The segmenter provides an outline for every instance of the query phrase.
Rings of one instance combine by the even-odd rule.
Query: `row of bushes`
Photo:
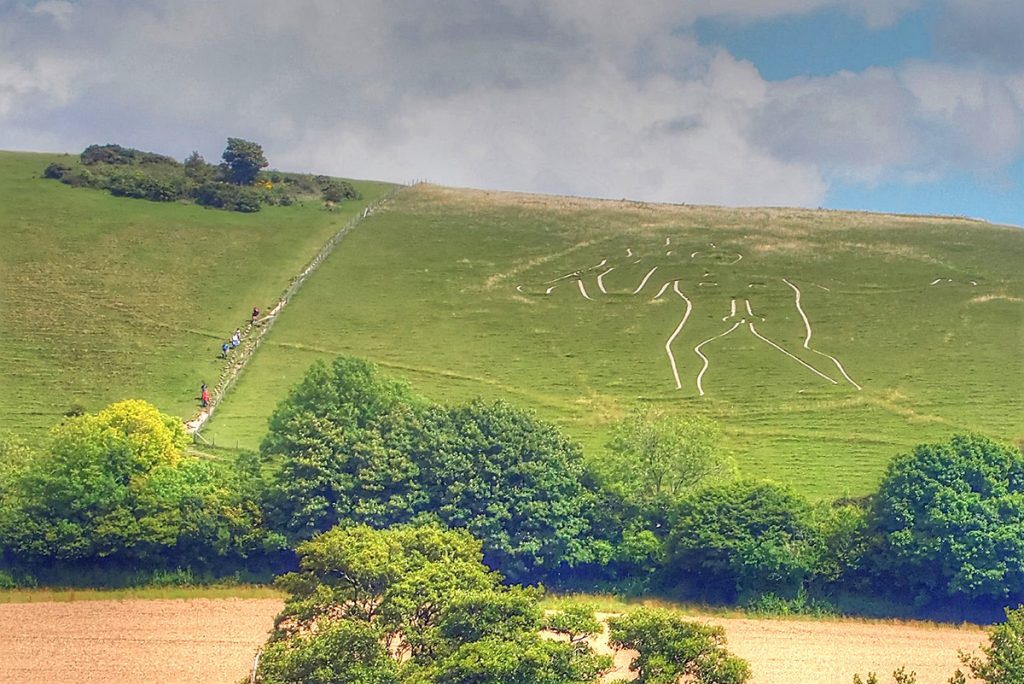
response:
[[[80,155],[78,164],[67,162],[55,162],[46,167],[42,176],[76,187],[104,189],[116,196],[162,202],[177,201],[193,201],[202,206],[248,213],[259,211],[263,205],[280,206],[292,205],[304,197],[320,197],[326,202],[335,203],[358,198],[358,194],[350,183],[329,177],[259,171],[267,163],[257,143],[230,138],[224,163],[217,165],[209,164],[195,151],[182,163],[170,157],[113,144],[88,146]]]
[[[943,617],[960,618],[1024,601],[1024,458],[1019,450],[978,437],[963,436],[895,458],[875,495],[861,500],[812,504],[782,485],[739,478],[714,452],[714,432],[701,423],[683,422],[671,430],[639,413],[615,430],[614,451],[636,463],[662,459],[672,473],[689,467],[685,486],[626,491],[636,473],[597,469],[556,428],[504,402],[443,406],[415,397],[406,386],[359,359],[338,359],[332,365],[316,364],[275,410],[259,455],[244,456],[235,463],[215,463],[185,456],[180,425],[139,401],[117,404],[98,414],[73,417],[55,429],[49,447],[37,455],[10,444],[0,447],[0,538],[6,566],[30,573],[35,569],[97,562],[158,569],[283,567],[295,560],[289,549],[339,525],[365,524],[376,528],[429,522],[467,530],[482,541],[485,561],[514,582],[545,582],[565,587],[657,590],[710,601],[749,602],[762,609],[822,611],[838,599],[910,601],[910,608]],[[664,449],[681,435],[688,435],[690,449]],[[694,459],[715,461],[712,468],[693,467]],[[935,613],[953,605],[956,615]]]

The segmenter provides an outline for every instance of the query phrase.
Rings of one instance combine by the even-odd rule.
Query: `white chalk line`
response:
[[[696,251],[691,253],[690,258],[695,258],[696,255],[699,254],[699,251]]]
[[[745,321],[739,321],[734,324],[732,328],[723,333],[708,339],[694,347],[695,353],[703,359],[704,364],[697,376],[696,383],[700,397],[705,395],[702,385],[702,380],[703,376],[710,364],[709,359],[701,353],[700,348],[708,343],[731,333]]]
[[[861,386],[850,378],[841,363],[835,357],[812,348],[809,345],[812,335],[812,329],[809,320],[801,306],[801,293],[798,287],[783,277],[783,281],[794,290],[796,307],[805,325],[806,334],[803,345],[808,350],[831,359],[836,366],[849,383],[856,387],[858,390],[862,390]]]
[[[672,284],[672,281],[670,281],[665,283],[655,296],[653,299],[659,299],[664,293]]]
[[[815,286],[827,292],[831,292],[831,290],[827,287],[817,284],[815,284]]]
[[[610,267],[605,271],[597,276],[597,282],[598,286],[602,293],[608,294],[604,286],[603,281],[604,276],[614,270],[614,267]]]
[[[827,380],[833,384],[838,384],[838,382],[832,378],[819,371],[772,341],[757,332],[752,321],[748,324],[752,333],[756,336],[799,363],[817,375]]]
[[[671,345],[682,330],[692,310],[692,303],[679,289],[678,284],[678,280],[673,281],[673,289],[677,295],[685,301],[687,306],[685,313],[681,321],[666,343],[665,348],[670,361],[671,367],[676,385],[676,389],[681,389],[682,386],[675,358],[671,349]]]
[[[665,246],[669,246],[670,244],[670,237],[666,237],[665,242]]]
[[[582,295],[585,299],[593,301],[593,300],[588,294],[583,283],[582,279],[576,281],[577,282],[579,289]]]
[[[517,290],[515,291],[522,293],[524,292],[523,287],[522,285],[517,285],[515,289]]]
[[[666,256],[671,256],[673,253],[674,255],[674,250],[668,250],[670,251],[666,251]]]
[[[607,262],[608,261],[607,257],[600,262],[600,263],[593,267],[591,267],[595,269],[603,267]]]
[[[731,265],[737,263],[741,260],[743,259],[743,255],[738,253],[737,254],[737,258],[733,261],[725,265]]]
[[[655,266],[648,272],[634,292],[631,294],[638,294],[643,288],[654,273],[659,267]]]
[[[638,259],[631,263],[636,264],[637,264],[641,262],[642,260],[642,258],[641,258],[639,259]]]
[[[753,313],[751,305],[749,299],[745,300],[746,308],[748,314],[752,317],[760,318],[763,322],[766,319],[762,316],[759,316]]]
[[[712,286],[718,286],[718,282],[701,282],[697,284],[699,287]]]
[[[736,316],[736,300],[732,298],[730,308],[730,313],[722,318],[723,322],[732,317]]]
[[[556,283],[560,281],[572,278],[577,278],[582,275],[580,271],[575,271],[548,281],[544,284]]]
[[[631,248],[627,248],[626,255],[626,257],[630,257],[634,256],[634,255]]]
[[[942,278],[937,278],[929,284],[933,286],[942,281]]]
[[[552,286],[548,288],[547,288],[545,292],[545,295],[550,295],[551,293],[557,286]]]

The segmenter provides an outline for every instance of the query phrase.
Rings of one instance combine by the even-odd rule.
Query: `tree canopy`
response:
[[[614,425],[607,446],[608,452],[600,467],[605,479],[622,490],[647,502],[663,499],[673,500],[695,486],[733,473],[736,469],[732,459],[723,453],[719,444],[722,433],[716,423],[704,417],[672,415],[654,409],[638,409]]]
[[[228,176],[231,181],[239,185],[252,185],[261,170],[269,165],[261,146],[257,143],[239,138],[229,137],[222,157],[228,171]]]
[[[269,495],[271,521],[294,540],[302,540],[342,522],[366,523],[378,527],[427,519],[437,520],[448,526],[467,529],[483,541],[486,561],[514,579],[530,578],[562,567],[595,562],[603,551],[594,536],[592,516],[596,495],[584,482],[584,466],[580,448],[529,413],[503,402],[472,402],[462,406],[446,407],[415,400],[403,385],[382,376],[370,363],[353,359],[337,359],[331,366],[316,364],[274,413],[261,452],[279,465]]]
[[[183,454],[187,438],[179,420],[163,414],[147,402],[132,400],[113,404],[97,413],[72,417],[54,428],[48,449],[30,458],[7,483],[0,505],[0,544],[17,562],[43,564],[54,561],[80,562],[102,559],[173,567],[199,565],[222,558],[243,556],[264,544],[258,506],[238,472],[201,461]]]
[[[644,608],[609,620],[609,642],[614,648],[635,650],[639,653],[630,663],[630,670],[636,673],[638,684],[675,684],[685,677],[687,681],[699,684],[741,684],[749,679],[751,672],[747,662],[731,654],[726,648],[726,641],[723,628],[684,620],[668,610]]]
[[[445,530],[436,526],[402,527],[381,530],[359,525],[335,528],[298,546],[301,571],[281,577],[279,584],[291,593],[260,664],[261,681],[271,684],[298,682],[402,682],[408,684],[594,684],[610,661],[575,646],[541,639],[540,590],[502,586],[500,576],[482,564],[481,544],[465,531]]]
[[[888,467],[871,511],[872,531],[878,543],[871,553],[884,584],[898,591],[917,593],[922,600],[955,597],[973,599],[1024,600],[1024,455],[1018,450],[978,436],[956,436],[946,443],[918,446],[912,453],[899,456]]]

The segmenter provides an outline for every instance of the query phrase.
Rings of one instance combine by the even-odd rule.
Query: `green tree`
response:
[[[773,592],[786,596],[793,595],[815,571],[820,545],[811,522],[811,508],[807,502],[787,488],[773,483],[741,480],[698,490],[681,501],[672,520],[668,541],[666,569],[670,576],[698,587],[719,599],[734,600],[745,595]]]
[[[481,543],[464,531],[445,530],[436,526],[398,527],[380,531],[363,525],[334,529],[298,546],[301,571],[281,577],[278,585],[291,592],[259,668],[269,682],[323,681],[392,682],[396,677],[405,684],[459,684],[508,683],[594,684],[609,660],[568,644],[543,641],[540,636],[539,590],[502,586],[499,576],[482,565]],[[385,655],[397,662],[385,663]]]
[[[222,157],[227,169],[229,180],[239,185],[252,185],[261,169],[265,168],[269,165],[261,146],[257,143],[238,138],[228,137],[227,145]]]
[[[12,494],[0,517],[0,543],[21,562],[48,565],[56,562],[76,562],[109,559],[153,567],[212,563],[227,557],[238,558],[266,545],[256,501],[241,498],[248,490],[231,469],[218,467],[183,454],[187,439],[180,420],[163,414],[145,401],[118,402],[98,412],[70,418],[53,430],[49,449],[27,463],[8,488]]]
[[[585,469],[579,447],[565,439],[554,427],[503,402],[476,402],[451,408],[414,401],[402,384],[383,378],[371,364],[353,359],[338,359],[332,366],[316,365],[274,413],[262,450],[265,457],[279,464],[268,499],[268,514],[277,528],[299,541],[339,523],[363,523],[380,527],[426,519],[438,520],[449,527],[466,529],[483,541],[486,562],[517,581],[600,560],[608,555],[592,532],[595,492],[584,483]]]
[[[1024,605],[1020,605],[1015,609],[1005,609],[1006,620],[990,629],[990,644],[981,648],[983,656],[972,655],[961,652],[960,659],[970,671],[972,676],[988,684],[1024,684]]]
[[[343,682],[347,684],[398,684],[398,665],[389,655],[376,628],[367,622],[352,620],[321,620],[316,625],[316,629],[296,635],[291,639],[272,642],[266,648],[259,663],[259,681],[263,684],[330,684]]]
[[[579,602],[570,602],[563,605],[560,610],[554,611],[547,615],[544,622],[544,628],[566,636],[571,644],[578,645],[602,631],[602,627],[596,616],[596,606],[592,604]]]
[[[685,621],[670,611],[659,609],[639,609],[628,615],[611,618],[609,622],[610,644],[617,649],[631,649],[639,652],[630,665],[630,670],[636,673],[639,684],[675,684],[683,677],[698,684],[741,684],[750,678],[750,669],[747,662],[733,655],[727,650],[724,630],[720,627]]]
[[[610,484],[647,502],[662,499],[673,500],[697,485],[732,475],[735,471],[735,464],[720,448],[721,431],[715,422],[700,416],[682,416],[651,409],[638,409],[613,426],[607,446],[608,452],[601,466],[601,472]]]
[[[912,454],[897,456],[888,468],[876,496],[870,518],[872,532],[877,542],[871,553],[881,584],[892,591],[916,593],[920,601],[954,598],[1024,601],[1024,456],[1017,450],[978,436],[955,436],[948,443],[917,446]]]

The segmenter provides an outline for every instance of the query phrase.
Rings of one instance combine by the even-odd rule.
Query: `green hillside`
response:
[[[559,423],[599,459],[608,424],[639,401],[719,419],[744,473],[787,481],[816,497],[868,492],[894,452],[969,429],[1006,441],[1024,437],[1024,231],[965,220],[780,209],[738,210],[567,199],[417,186],[403,192],[360,224],[294,297],[203,435],[226,448],[257,448],[272,408],[314,360],[341,354],[361,355],[410,380],[418,393],[446,402],[478,396],[507,398]],[[328,212],[318,200],[246,214],[120,198],[39,178],[44,167],[67,156],[0,152],[0,428],[30,436],[40,434],[75,404],[91,411],[121,398],[140,397],[184,418],[195,410],[198,385],[220,372],[219,345],[256,305],[267,309],[328,237],[393,185],[355,182],[364,199]]]
[[[1024,281],[1024,231],[965,220],[780,209],[739,210],[550,198],[419,186],[404,192],[351,233],[286,309],[260,352],[203,434],[223,446],[256,448],[273,405],[313,360],[346,353],[366,357],[410,380],[417,391],[437,400],[455,401],[474,396],[505,397],[560,423],[598,458],[608,423],[642,400],[683,412],[703,412],[720,420],[744,473],[789,482],[815,497],[869,492],[893,454],[919,442],[973,429],[1005,441],[1024,435]]]
[[[27,436],[41,434],[75,404],[92,411],[122,398],[146,398],[168,413],[187,416],[195,410],[199,383],[215,379],[223,363],[217,358],[220,345],[236,327],[248,321],[252,306],[271,307],[292,278],[321,245],[367,203],[392,186],[376,183],[357,183],[364,199],[325,212],[320,201],[292,207],[267,207],[257,214],[240,214],[179,203],[159,203],[113,197],[102,191],[70,187],[39,177],[50,162],[74,161],[66,155],[54,155],[0,152],[0,394],[0,427]]]

